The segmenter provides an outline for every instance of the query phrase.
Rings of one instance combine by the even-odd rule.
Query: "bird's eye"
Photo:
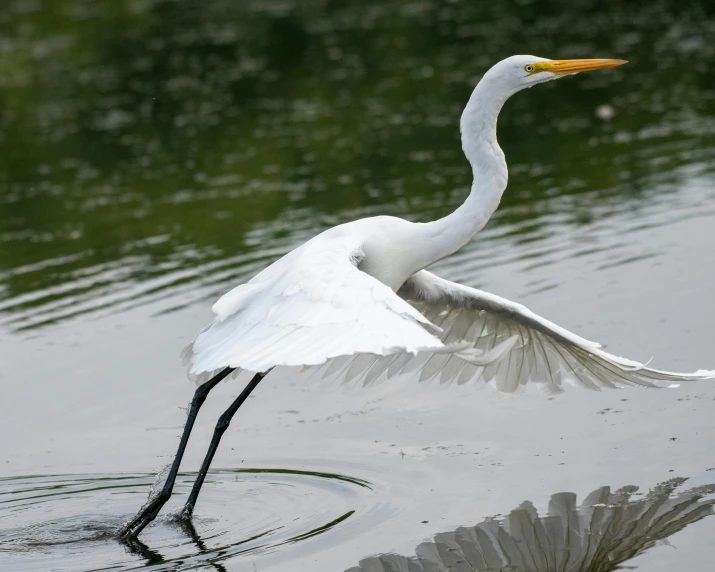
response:
[[[526,65],[524,69],[528,72],[531,73],[535,70],[534,66],[530,64],[531,65]]]

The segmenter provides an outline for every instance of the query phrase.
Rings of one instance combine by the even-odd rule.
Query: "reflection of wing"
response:
[[[682,381],[715,377],[715,371],[701,371],[691,374],[670,373],[649,368],[639,363],[603,352],[596,343],[583,339],[537,315],[521,305],[485,292],[444,280],[426,271],[420,271],[409,279],[398,292],[432,323],[443,330],[441,337],[445,344],[467,342],[470,346],[486,352],[513,339],[515,343],[505,357],[484,367],[467,363],[457,355],[422,352],[416,356],[404,355],[382,357],[368,356],[350,356],[332,360],[314,373],[326,378],[339,377],[348,382],[369,383],[379,378],[411,373],[421,381],[434,379],[444,383],[451,382],[464,383],[480,378],[495,385],[500,391],[513,392],[531,380],[549,391],[561,391],[565,382],[593,389],[631,385],[656,387],[661,383],[670,384]]]
[[[589,494],[580,506],[576,506],[576,496],[571,493],[559,493],[552,496],[547,516],[540,517],[531,503],[525,502],[503,521],[487,520],[473,527],[462,527],[452,532],[436,534],[434,542],[426,542],[418,546],[414,557],[389,554],[366,558],[346,572],[471,572],[475,570],[486,570],[520,572],[608,572],[621,569],[621,564],[694,522],[713,513],[713,493],[715,484],[672,495],[680,479],[660,485],[643,498],[632,502],[631,497],[638,487],[628,487],[613,493],[605,486]]]

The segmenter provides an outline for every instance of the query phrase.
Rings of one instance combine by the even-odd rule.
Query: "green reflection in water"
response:
[[[490,64],[517,51],[552,57],[622,57],[632,62],[625,68],[541,87],[510,101],[501,119],[499,136],[512,170],[509,187],[494,225],[509,223],[537,239],[546,233],[544,215],[568,207],[570,225],[589,223],[593,201],[623,210],[637,209],[657,192],[676,190],[683,169],[713,175],[715,96],[710,78],[715,61],[715,5],[708,1],[604,4],[595,0],[500,2],[395,1],[263,0],[114,0],[100,3],[6,0],[0,16],[0,307],[9,329],[30,328],[89,312],[175,296],[168,308],[219,292],[327,225],[379,212],[425,220],[445,214],[463,199],[470,173],[460,150],[457,121],[474,83]],[[556,194],[588,197],[566,207],[549,199]]]

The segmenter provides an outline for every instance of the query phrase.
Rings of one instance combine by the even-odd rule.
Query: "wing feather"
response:
[[[441,350],[445,345],[424,327],[430,325],[428,319],[386,285],[357,268],[363,256],[361,239],[332,229],[313,239],[276,262],[245,284],[233,289],[214,305],[215,318],[181,354],[191,376],[205,380],[209,373],[228,367],[264,372],[276,366],[317,366],[332,358],[361,354],[370,356],[351,361],[347,371],[351,378],[372,367],[376,356],[407,352],[413,354],[423,350]],[[324,373],[334,374],[336,369],[331,363]]]
[[[230,291],[214,304],[215,318],[181,354],[191,377],[204,382],[214,371],[229,367],[264,372],[276,366],[302,366],[314,377],[364,385],[398,376],[410,376],[422,381],[464,384],[479,379],[504,392],[515,392],[531,382],[549,392],[561,392],[568,383],[594,390],[632,385],[654,387],[715,377],[715,371],[701,370],[691,374],[670,373],[604,352],[597,343],[586,340],[537,315],[525,307],[489,293],[444,280],[424,270],[413,275],[397,293],[357,267],[364,257],[360,238],[335,228],[323,233],[274,263],[248,282]]]
[[[388,379],[397,376],[413,377],[420,381],[437,380],[441,383],[466,384],[478,379],[504,392],[514,392],[531,383],[550,393],[562,392],[567,384],[595,390],[628,386],[660,387],[687,381],[715,377],[715,371],[701,370],[691,374],[674,373],[653,369],[634,361],[608,354],[596,343],[580,337],[535,314],[523,306],[491,294],[441,279],[426,271],[420,271],[409,279],[397,293],[406,300],[431,323],[442,329],[440,336],[445,348],[404,355],[383,357],[377,356],[354,361],[350,381],[373,383],[380,375]],[[465,347],[477,352],[477,358],[471,362]]]

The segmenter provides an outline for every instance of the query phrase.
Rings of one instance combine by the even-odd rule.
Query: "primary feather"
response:
[[[440,336],[445,344],[459,342],[466,343],[480,351],[487,352],[510,339],[515,340],[504,357],[486,366],[476,366],[455,355],[435,354],[425,350],[407,358],[395,355],[358,360],[355,355],[344,359],[343,365],[348,371],[340,381],[369,384],[381,377],[389,378],[404,374],[411,375],[421,381],[436,379],[441,383],[468,383],[480,379],[505,392],[512,392],[531,382],[550,392],[560,392],[567,384],[595,390],[625,386],[658,387],[715,376],[715,372],[702,370],[690,374],[669,372],[653,369],[634,361],[612,355],[600,349],[599,344],[582,338],[539,316],[523,306],[492,294],[442,279],[427,271],[420,271],[411,277],[398,292],[435,325],[442,329]],[[328,378],[337,377],[330,364],[312,373]]]

